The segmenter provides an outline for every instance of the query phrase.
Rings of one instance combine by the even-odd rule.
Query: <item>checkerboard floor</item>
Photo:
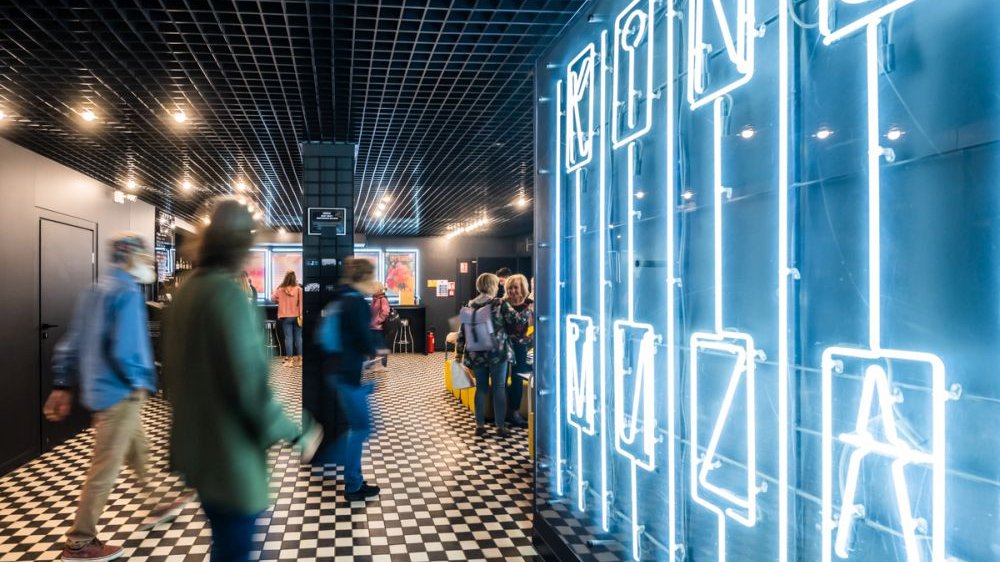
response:
[[[364,475],[383,488],[378,501],[346,503],[337,467],[301,467],[288,446],[275,446],[270,452],[274,507],[257,521],[256,560],[435,561],[439,560],[506,561],[535,560],[531,536],[532,474],[525,431],[517,428],[508,439],[475,438],[473,416],[442,388],[443,355],[392,355],[388,371],[370,375],[377,383],[374,401],[376,432],[365,451]],[[75,504],[89,461],[92,433],[88,430],[43,456],[0,479],[0,561],[58,560],[63,536],[74,514]],[[140,562],[207,561],[211,533],[196,501],[188,505],[178,519],[145,532],[138,529],[144,512],[140,504],[141,487],[126,468],[110,498],[101,521],[100,539],[126,547],[128,560]],[[157,475],[151,495],[159,499],[183,492],[183,483],[165,470],[170,412],[166,401],[153,397],[144,410],[144,423],[150,444],[152,472]],[[284,368],[275,360],[272,379],[277,395],[295,415],[300,414],[300,369]]]

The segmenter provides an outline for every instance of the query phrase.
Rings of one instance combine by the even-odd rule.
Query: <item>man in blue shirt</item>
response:
[[[112,240],[110,249],[112,268],[91,288],[84,292],[78,300],[69,331],[56,347],[53,359],[54,389],[44,407],[44,415],[51,421],[63,420],[69,413],[72,402],[72,389],[79,389],[82,404],[93,412],[94,450],[91,466],[84,484],[75,520],[67,535],[62,560],[67,562],[112,560],[125,554],[121,547],[104,544],[97,539],[97,523],[123,464],[128,464],[142,483],[147,484],[147,443],[141,421],[141,407],[147,396],[157,391],[156,376],[148,331],[145,299],[140,283],[154,283],[153,257],[145,240],[136,233],[121,233]],[[189,498],[185,498],[155,507],[143,524],[148,527],[175,517]]]

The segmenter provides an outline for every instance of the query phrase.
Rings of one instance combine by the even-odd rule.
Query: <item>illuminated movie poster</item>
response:
[[[355,258],[363,259],[369,261],[374,267],[376,278],[380,280],[384,280],[384,277],[382,273],[382,266],[383,254],[381,249],[357,249],[353,252]]]
[[[302,260],[302,256],[301,252],[286,252],[272,251],[271,256],[272,286],[271,291],[282,283],[288,271],[295,271],[297,283],[301,284],[303,279]]]
[[[245,268],[252,284],[257,289],[259,297],[265,294],[266,283],[267,253],[262,250],[251,250],[250,254],[246,261]]]
[[[387,293],[392,300],[397,300],[400,305],[414,305],[417,285],[418,253],[414,250],[387,250],[385,254],[385,284]]]

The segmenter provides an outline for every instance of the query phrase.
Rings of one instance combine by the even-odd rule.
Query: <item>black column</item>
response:
[[[304,313],[303,330],[304,356],[302,390],[303,406],[329,428],[342,425],[335,400],[326,400],[331,403],[324,404],[324,397],[330,398],[329,393],[324,393],[322,383],[322,352],[314,343],[314,331],[321,311],[339,280],[342,261],[353,254],[354,232],[354,189],[353,174],[357,145],[338,143],[306,143],[302,146],[303,162],[303,261]],[[343,227],[339,229],[327,223],[321,228],[313,224],[313,231],[320,234],[310,234],[310,209],[336,209],[343,209]],[[333,211],[334,216],[341,211]]]

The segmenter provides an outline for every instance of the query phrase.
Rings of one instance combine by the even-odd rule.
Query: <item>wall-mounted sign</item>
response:
[[[339,236],[347,234],[346,229],[346,208],[322,208],[312,207],[308,209],[308,235],[314,235],[333,234]]]
[[[570,529],[592,528],[614,545],[608,560],[790,562],[995,560],[999,541],[994,518],[999,460],[981,453],[984,436],[976,425],[984,415],[999,419],[998,388],[980,383],[996,352],[996,330],[970,340],[966,326],[995,328],[996,312],[967,305],[997,300],[995,279],[979,264],[1000,228],[1000,220],[968,222],[977,212],[936,188],[944,166],[936,141],[948,138],[949,173],[974,200],[996,206],[996,150],[979,160],[980,145],[955,133],[975,123],[995,142],[997,109],[963,104],[961,83],[976,91],[996,92],[1000,75],[977,65],[947,64],[970,43],[1000,49],[1000,3],[977,0],[817,0],[797,16],[782,3],[747,0],[594,0],[590,9],[604,17],[571,25],[536,66],[538,102],[536,208],[545,224],[535,273],[546,282],[537,298],[536,412],[537,514],[573,550],[586,547]]]

